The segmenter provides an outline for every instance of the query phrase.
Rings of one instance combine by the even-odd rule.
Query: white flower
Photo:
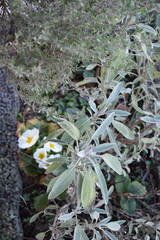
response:
[[[45,148],[47,152],[51,151],[51,150],[55,152],[59,152],[62,151],[62,146],[59,144],[55,142],[46,142],[48,143],[44,144],[44,148]]]
[[[43,168],[46,169],[53,163],[51,162],[47,162],[48,159],[56,158],[60,157],[60,154],[55,154],[57,155],[50,155],[50,157],[46,159],[44,160],[46,161],[38,162],[39,164],[39,168]]]
[[[19,148],[24,149],[28,148],[34,145],[38,139],[39,137],[39,130],[35,128],[31,130],[26,130],[20,137],[18,140],[18,142]]]
[[[40,148],[38,149],[37,149],[33,156],[39,164],[39,162],[41,162],[45,161],[47,158],[47,153],[45,149],[44,148]]]

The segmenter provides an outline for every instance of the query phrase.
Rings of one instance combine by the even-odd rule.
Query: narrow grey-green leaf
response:
[[[128,127],[121,123],[117,121],[113,120],[112,123],[113,125],[116,129],[118,131],[125,137],[128,139],[133,140],[134,138],[134,134],[133,133]]]
[[[121,227],[120,224],[115,221],[116,222],[110,222],[106,224],[105,224],[107,228],[108,228],[113,231],[117,231],[120,230]]]
[[[95,112],[97,112],[97,108],[95,102],[94,103],[93,99],[89,99],[89,104],[91,109]]]
[[[115,113],[115,116],[128,116],[131,114],[129,112],[121,110],[113,109],[114,110],[110,110],[105,113],[109,114],[113,112]]]
[[[84,229],[79,225],[77,225],[75,229],[74,234],[73,240],[78,240],[82,239],[83,240],[89,240],[89,239],[84,231]]]
[[[103,155],[102,156],[103,160],[105,161],[107,165],[111,168],[117,173],[120,175],[121,175],[123,170],[121,166],[120,162],[117,157],[110,155],[112,154],[105,154]]]
[[[153,62],[149,55],[147,51],[147,48],[145,44],[143,42],[142,44],[142,49],[144,53],[144,54],[149,61],[153,63]]]
[[[87,171],[85,174],[82,186],[81,195],[81,199],[82,205],[86,210],[90,211],[94,200],[95,200],[96,196],[96,192],[95,188],[96,178],[95,173],[91,172],[92,171]]]
[[[150,117],[143,117],[140,119],[148,123],[155,123],[159,121],[160,123],[160,117],[159,119]]]
[[[97,175],[97,176],[100,186],[103,198],[104,201],[107,206],[108,202],[108,191],[106,182],[103,174],[98,164],[95,164],[92,160],[92,163],[94,167],[95,171]]]
[[[64,190],[66,190],[73,180],[75,176],[75,168],[70,168],[66,170],[58,177],[58,178],[49,194],[48,199],[53,199],[60,195]]]
[[[111,129],[108,127],[107,130],[107,134],[108,132],[109,139],[111,143],[115,143],[115,146],[113,148],[118,155],[120,156],[123,154],[121,154],[119,149],[118,146],[117,142],[116,141],[113,133]]]
[[[92,151],[95,152],[104,152],[110,149],[115,147],[116,144],[114,143],[106,143],[102,144],[92,147]]]
[[[122,87],[122,82],[119,82],[113,90],[111,94],[109,96],[105,103],[107,105],[111,103],[117,99]]]
[[[99,137],[104,131],[111,123],[113,119],[114,115],[114,113],[111,113],[101,124],[92,136],[92,138],[93,140]]]
[[[78,140],[80,136],[80,133],[77,127],[72,123],[66,120],[63,121],[58,123],[74,140]]]
[[[142,29],[146,32],[153,34],[155,36],[157,36],[157,31],[151,27],[151,26],[140,23],[139,22],[138,27],[142,28]]]
[[[118,240],[113,234],[106,230],[102,230],[104,229],[101,230],[106,234],[104,235],[108,235],[106,236],[111,240]]]
[[[76,84],[77,87],[90,83],[98,83],[98,82],[97,78],[93,77],[86,77],[85,80],[81,81],[77,83]]]

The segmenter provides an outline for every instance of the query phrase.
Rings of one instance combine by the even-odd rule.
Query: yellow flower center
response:
[[[45,154],[44,153],[40,153],[38,156],[38,158],[42,160],[45,156]]]
[[[55,144],[51,143],[49,145],[50,148],[54,149],[54,145]]]
[[[26,143],[28,143],[28,144],[32,142],[33,136],[31,137],[27,137]]]

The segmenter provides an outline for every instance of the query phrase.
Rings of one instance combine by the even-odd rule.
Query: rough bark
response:
[[[20,196],[22,189],[22,184],[21,179],[18,168],[17,142],[16,132],[17,120],[17,116],[19,109],[19,98],[12,85],[7,84],[5,75],[4,71],[0,67],[0,235],[2,240],[23,240],[22,232],[22,228],[19,216],[19,206]]]

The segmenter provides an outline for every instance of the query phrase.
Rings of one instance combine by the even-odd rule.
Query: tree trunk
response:
[[[11,85],[7,84],[5,75],[3,70],[0,67],[0,239],[5,240],[23,240],[22,228],[19,216],[19,206],[20,196],[22,189],[22,184],[21,179],[18,168],[17,142],[16,131],[17,121],[17,117],[19,109],[19,98],[14,89]]]

